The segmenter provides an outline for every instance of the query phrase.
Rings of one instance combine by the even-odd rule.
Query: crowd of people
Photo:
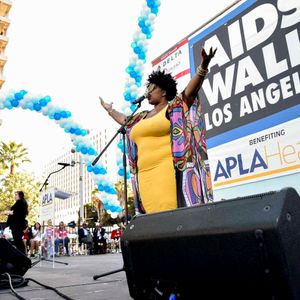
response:
[[[68,229],[62,220],[58,226],[53,226],[51,218],[43,228],[39,222],[35,222],[34,226],[29,226],[27,220],[25,223],[25,228],[23,229],[22,242],[24,251],[21,251],[29,257],[36,257],[40,255],[49,258],[64,255],[68,256],[76,254],[104,254],[108,252],[116,253],[121,252],[120,241],[122,233],[121,227],[116,224],[110,226],[108,231],[103,227],[101,223],[96,223],[95,228],[89,228],[87,223],[83,222],[81,227],[76,231],[74,228]],[[0,230],[0,238],[5,238],[17,247],[19,245],[15,243],[11,228],[6,226]],[[124,229],[124,225],[121,221],[121,225]]]

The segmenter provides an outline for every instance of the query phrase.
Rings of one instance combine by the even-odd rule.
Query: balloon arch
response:
[[[87,167],[87,171],[93,173],[93,179],[98,188],[105,210],[110,214],[112,218],[116,218],[122,210],[113,182],[107,177],[107,171],[100,161],[94,167],[92,163],[98,154],[88,137],[88,130],[83,128],[73,120],[71,112],[52,103],[51,96],[38,96],[31,94],[24,90],[16,92],[12,91],[4,95],[0,99],[0,110],[5,109],[11,110],[15,108],[19,108],[26,109],[40,113],[57,123],[65,132],[70,134],[74,149],[81,154],[83,161]],[[131,42],[132,53],[129,59],[129,63],[125,71],[127,73],[124,90],[124,102],[121,108],[125,114],[130,114],[136,107],[131,103],[139,96],[142,83],[143,74],[148,44],[148,41],[152,36],[154,22],[157,15],[160,4],[160,0],[146,0],[142,8],[138,21],[138,28],[134,34],[132,44]],[[118,172],[120,176],[124,176],[124,171],[122,163],[122,155],[117,156],[121,158],[117,160]],[[123,151],[122,140],[118,144],[118,151]]]

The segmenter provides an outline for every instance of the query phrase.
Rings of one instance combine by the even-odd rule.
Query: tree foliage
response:
[[[38,219],[39,211],[39,184],[33,176],[26,172],[17,172],[17,168],[26,162],[30,162],[27,156],[29,151],[21,144],[14,142],[10,142],[7,144],[1,141],[0,148],[0,211],[9,210],[15,201],[14,192],[20,190],[24,192],[29,206],[29,214],[27,218],[30,224]],[[7,217],[5,216],[0,216],[0,221],[6,221]]]
[[[26,162],[30,162],[30,161],[27,156],[28,152],[26,148],[24,148],[22,144],[19,144],[13,141],[12,141],[8,143],[1,142],[0,147],[0,162],[2,171],[9,169],[9,174],[14,176],[15,168],[20,166],[21,165]]]

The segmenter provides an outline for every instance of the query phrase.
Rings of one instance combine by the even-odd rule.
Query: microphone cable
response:
[[[7,289],[5,288],[10,288],[11,291],[18,299],[23,300],[27,300],[21,296],[16,292],[14,288],[20,287],[28,284],[29,281],[35,282],[37,284],[47,289],[49,289],[53,291],[63,298],[67,300],[74,300],[74,299],[62,293],[55,288],[41,283],[34,279],[30,278],[25,278],[25,280],[22,276],[18,275],[15,275],[7,273],[4,273],[0,275],[0,289],[2,288]]]

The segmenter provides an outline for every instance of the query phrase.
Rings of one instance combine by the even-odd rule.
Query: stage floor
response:
[[[51,287],[55,288],[72,299],[82,299],[121,300],[131,299],[128,289],[125,272],[123,271],[94,280],[93,276],[123,268],[123,263],[122,254],[117,253],[115,254],[95,255],[81,256],[61,257],[55,258],[59,261],[69,263],[66,265],[55,263],[53,268],[53,262],[43,261],[30,268],[23,277],[26,278],[31,278]],[[45,288],[31,281],[30,280],[27,286],[16,289],[16,292],[26,299],[64,299],[53,291]],[[8,300],[17,299],[17,297],[11,293],[10,289],[0,289],[0,300]]]

